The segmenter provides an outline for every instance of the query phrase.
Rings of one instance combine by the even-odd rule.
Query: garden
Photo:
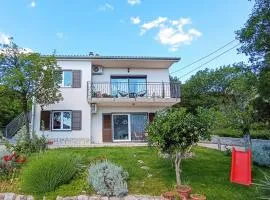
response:
[[[27,138],[26,130],[22,129],[18,134],[17,144],[6,144],[7,149],[1,151],[0,192],[13,192],[17,194],[33,195],[37,199],[55,199],[59,196],[67,197],[76,196],[81,194],[88,195],[100,195],[110,197],[124,197],[128,194],[158,196],[165,200],[180,199],[186,200],[189,196],[192,200],[214,199],[248,199],[261,197],[265,189],[269,193],[269,180],[267,175],[270,171],[269,166],[269,149],[253,149],[254,154],[257,153],[254,160],[256,164],[252,169],[253,179],[257,185],[253,185],[249,187],[231,183],[229,179],[231,160],[230,152],[224,152],[195,146],[199,140],[209,138],[210,134],[209,130],[212,119],[211,111],[201,108],[196,109],[196,114],[189,113],[186,109],[171,108],[166,110],[159,112],[147,128],[149,147],[114,147],[92,148],[72,148],[46,149],[49,142],[45,137],[37,137],[33,135],[32,139]]]
[[[44,195],[48,199],[54,200],[58,196],[73,196],[81,194],[96,194],[95,190],[88,181],[88,167],[90,163],[95,163],[101,160],[107,160],[119,166],[128,173],[127,186],[129,194],[143,194],[159,196],[164,192],[173,191],[175,186],[175,175],[173,166],[170,160],[159,156],[155,151],[147,147],[133,147],[127,148],[115,147],[107,148],[71,148],[50,150],[44,153],[35,153],[30,156],[28,160],[19,170],[12,182],[9,180],[1,180],[0,185],[0,192],[11,192],[29,194],[34,195],[35,199],[42,199]],[[204,148],[196,147],[194,152],[195,154],[193,158],[185,159],[182,164],[183,175],[182,179],[184,184],[190,185],[195,193],[205,194],[209,200],[222,199],[244,199],[256,199],[259,195],[255,186],[248,187],[230,183],[229,178],[231,158],[216,150],[212,150]],[[262,179],[265,172],[270,172],[269,168],[254,166],[252,170],[254,180]]]

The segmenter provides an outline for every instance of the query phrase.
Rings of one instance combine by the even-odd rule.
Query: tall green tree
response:
[[[2,85],[0,85],[0,111],[1,115],[0,120],[0,129],[5,127],[9,122],[22,112],[22,109],[19,98],[20,98],[18,94],[14,91],[9,89]]]
[[[2,45],[2,48],[0,52],[0,84],[11,90],[15,91],[19,98],[18,99],[20,102],[22,109],[26,116],[28,112],[33,99],[36,98],[38,103],[42,106],[54,103],[63,100],[59,89],[59,85],[61,82],[61,76],[60,69],[57,65],[56,59],[54,56],[50,56],[46,57],[42,56],[38,53],[31,53],[27,52],[22,48],[18,47],[14,42],[12,38],[10,38],[10,43]],[[28,137],[30,137],[29,118],[25,117],[25,121],[27,132]]]
[[[270,0],[255,0],[254,6],[251,14],[248,19],[243,28],[235,32],[238,39],[242,45],[239,49],[239,52],[244,53],[248,56],[251,63],[252,63],[253,69],[257,70],[259,74],[259,83],[258,87],[259,87],[260,98],[265,101],[264,104],[270,104],[270,43]]]

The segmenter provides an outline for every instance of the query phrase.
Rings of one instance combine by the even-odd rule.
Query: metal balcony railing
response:
[[[157,82],[137,83],[119,82],[115,83],[105,82],[88,82],[88,97],[91,98],[180,98],[180,83],[178,82]]]

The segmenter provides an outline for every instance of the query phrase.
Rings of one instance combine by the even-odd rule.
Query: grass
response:
[[[56,155],[62,152],[66,152],[81,156],[85,165],[87,165],[92,161],[102,158],[106,158],[111,161],[123,167],[129,173],[128,188],[130,194],[138,194],[159,195],[163,192],[173,189],[175,184],[175,175],[174,170],[170,161],[159,158],[155,152],[147,147],[131,147],[127,148],[121,147],[106,147],[102,148],[75,148],[50,150],[50,152]],[[208,200],[214,200],[219,199],[226,200],[239,199],[244,200],[255,199],[258,195],[254,186],[248,187],[230,183],[229,179],[230,167],[230,157],[225,155],[221,152],[209,149],[197,147],[195,150],[195,158],[184,160],[182,164],[183,174],[182,179],[188,181],[192,187],[194,192],[206,194]],[[86,179],[86,173],[80,173],[77,177],[67,184],[60,186],[54,191],[36,196],[36,199],[41,199],[45,195],[47,200],[55,199],[57,195],[64,196],[70,196],[77,195],[84,191],[89,194],[94,194],[92,188],[88,186]],[[270,168],[261,168],[254,166],[253,169],[253,179],[259,179],[264,177],[262,172],[270,172]],[[149,170],[142,169],[138,160],[143,160],[146,166],[150,168]],[[29,165],[31,161],[36,155],[32,155]],[[152,177],[147,176],[152,173]]]

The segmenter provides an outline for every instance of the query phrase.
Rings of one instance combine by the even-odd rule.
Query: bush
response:
[[[128,192],[127,183],[126,181],[128,177],[128,173],[122,169],[122,167],[117,166],[108,161],[103,161],[98,163],[97,163],[90,166],[88,171],[89,173],[88,180],[98,194],[102,195],[111,196],[116,196],[121,197],[127,194]]]
[[[69,154],[65,154],[61,153],[60,154],[44,153],[45,154],[40,154],[35,157],[26,164],[22,171],[21,178],[22,181],[21,186],[23,192],[30,193],[38,194],[55,190],[59,186],[63,184],[67,183],[73,178],[76,173],[78,169],[78,164],[80,163],[80,159]]]
[[[253,162],[258,165],[261,166],[266,166],[270,167],[270,145],[263,145],[258,143],[256,144],[252,144],[253,158]]]
[[[259,190],[259,192],[264,194],[264,196],[257,197],[260,199],[270,199],[270,176],[268,174],[264,174],[264,179],[258,180],[260,181],[254,184],[256,185],[258,192]]]
[[[34,133],[33,132],[32,137],[29,141],[26,136],[26,128],[24,125],[18,132],[15,137],[16,141],[16,144],[14,144],[6,143],[6,147],[11,151],[13,152],[14,151],[19,155],[28,155],[35,152],[41,152],[46,150],[47,148],[47,140],[43,134],[41,137],[39,137]]]
[[[11,178],[14,177],[16,171],[16,167],[18,167],[18,165],[15,161],[15,157],[13,156],[12,155],[7,149],[0,146],[0,180],[6,180]],[[7,158],[5,159],[4,160],[4,155]],[[7,157],[8,155],[8,159]],[[7,159],[9,160],[6,160]]]

